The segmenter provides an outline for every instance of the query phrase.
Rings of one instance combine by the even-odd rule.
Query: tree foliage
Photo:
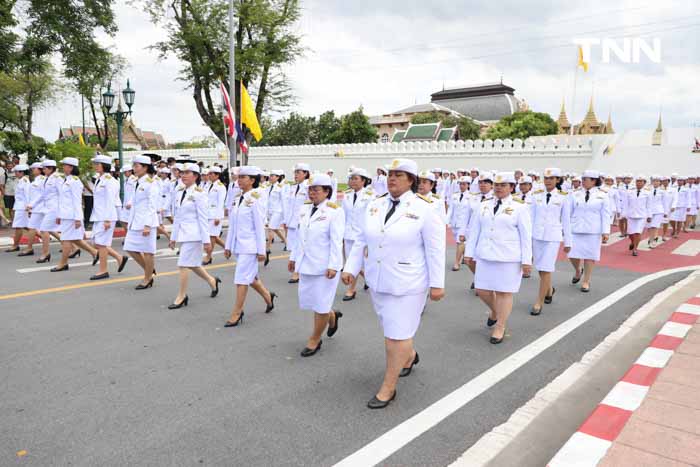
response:
[[[486,134],[486,138],[491,139],[513,139],[518,138],[523,140],[531,136],[539,136],[556,134],[558,129],[557,124],[549,114],[529,111],[517,112],[511,115],[504,117],[495,125],[488,130]]]
[[[191,91],[198,112],[203,121],[221,141],[225,141],[218,89],[221,82],[229,89],[228,68],[229,58],[228,43],[228,0],[131,0],[136,4],[141,5],[150,15],[153,22],[164,27],[168,34],[167,39],[153,45],[163,58],[171,56],[178,58],[183,64],[180,77]],[[235,12],[238,23],[235,33],[236,80],[241,80],[252,95],[257,96],[256,111],[259,121],[267,111],[286,109],[293,101],[289,82],[282,68],[294,62],[303,52],[300,35],[293,28],[300,15],[299,0],[235,0]],[[238,108],[240,101],[240,90],[236,87],[235,102]]]
[[[459,138],[463,140],[472,139],[478,139],[480,136],[480,126],[469,117],[458,117],[435,111],[416,114],[411,118],[411,123],[415,124],[434,123],[441,122],[443,127],[447,128],[458,127]]]

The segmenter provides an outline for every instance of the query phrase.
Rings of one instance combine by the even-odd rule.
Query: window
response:
[[[389,141],[389,135],[387,133],[383,133],[381,137],[381,142],[384,143],[388,143]]]

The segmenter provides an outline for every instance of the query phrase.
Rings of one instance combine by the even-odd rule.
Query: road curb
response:
[[[654,381],[673,355],[676,349],[683,343],[688,332],[700,317],[700,294],[685,302],[675,311],[633,365],[565,444],[548,464],[549,467],[559,467],[575,465],[581,467],[596,466],[601,461],[632,415],[641,405]]]

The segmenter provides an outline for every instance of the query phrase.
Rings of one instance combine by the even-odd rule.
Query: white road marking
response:
[[[658,334],[663,335],[680,338],[685,338],[686,335],[693,326],[688,324],[684,324],[670,321],[667,321],[661,329]]]
[[[653,368],[664,368],[674,352],[671,350],[657,348],[651,347],[647,347],[635,362],[637,365],[642,365]]]
[[[619,381],[600,403],[602,404],[630,411],[635,411],[641,404],[646,395],[649,390],[649,386],[643,386],[623,381]]]
[[[612,444],[612,442],[588,435],[584,433],[577,432],[572,437],[570,442],[566,444],[548,464],[548,467],[573,467],[594,466],[600,462]],[[576,465],[572,466],[571,459],[577,459]]]
[[[681,245],[671,252],[675,254],[687,256],[697,256],[700,252],[700,240],[691,239],[686,241]]]
[[[693,266],[660,271],[640,278],[624,286],[551,330],[533,342],[509,356],[465,384],[369,443],[335,465],[340,467],[369,466],[376,465],[424,433],[523,366],[566,336],[629,294],[652,281],[679,272],[700,270],[700,266]]]

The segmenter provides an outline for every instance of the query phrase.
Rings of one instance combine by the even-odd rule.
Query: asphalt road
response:
[[[499,346],[489,345],[485,306],[467,288],[472,276],[467,271],[447,273],[447,295],[444,301],[429,305],[416,340],[421,361],[411,376],[400,381],[397,400],[384,411],[371,411],[364,406],[381,384],[384,366],[383,337],[367,294],[360,291],[356,301],[343,304],[339,288],[337,306],[344,314],[337,336],[325,340],[320,353],[304,360],[299,354],[311,329],[311,313],[297,310],[296,286],[287,284],[286,258],[275,259],[262,273],[263,281],[280,296],[275,311],[266,316],[263,301],[251,290],[242,327],[223,329],[233,303],[233,268],[218,254],[211,272],[224,280],[220,297],[210,299],[208,286],[192,275],[189,307],[171,312],[166,308],[176,294],[177,281],[175,257],[158,258],[155,288],[139,292],[133,290],[140,270],[131,261],[124,273],[111,275],[115,282],[44,293],[45,289],[86,284],[93,267],[74,267],[64,274],[41,271],[18,273],[18,269],[38,267],[31,259],[0,253],[0,465],[333,465],[597,301],[643,274],[600,267],[595,273],[591,293],[585,295],[569,284],[572,272],[568,263],[560,262],[555,276],[556,300],[536,319],[527,313],[537,288],[537,279],[524,280],[509,323],[509,338]],[[540,389],[603,339],[653,295],[686,275],[680,272],[654,282],[604,311],[384,461],[386,465],[447,465],[529,399]],[[277,242],[272,255],[283,255]],[[19,450],[27,450],[25,457],[16,457]],[[454,251],[448,249],[448,268]],[[31,291],[29,296],[9,295]]]

